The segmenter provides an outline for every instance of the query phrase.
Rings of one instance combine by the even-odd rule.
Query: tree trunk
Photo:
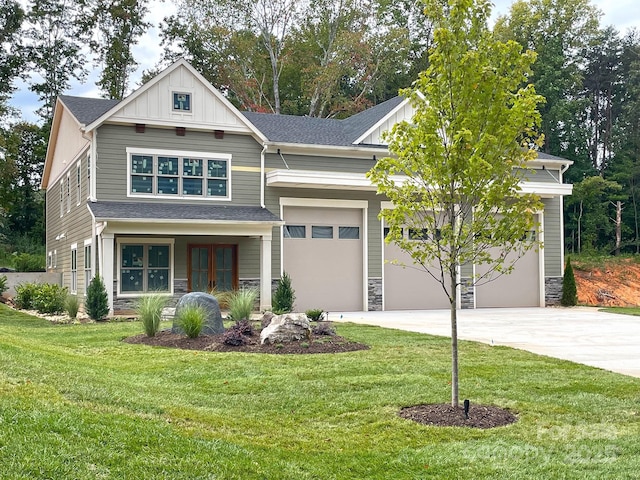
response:
[[[618,256],[620,255],[621,239],[622,217],[622,202],[617,200],[616,205],[616,213],[615,230],[616,234],[615,249],[615,255]]]
[[[578,243],[578,252],[580,255],[581,251],[581,220],[583,213],[583,203],[584,202],[580,201],[580,210],[578,218],[577,232],[578,240],[577,245]]]
[[[458,365],[458,350],[457,327],[457,308],[456,304],[457,292],[457,281],[454,268],[450,269],[451,281],[450,311],[451,315],[451,344],[452,366],[451,387],[452,391],[451,404],[454,407],[458,407],[459,403]]]

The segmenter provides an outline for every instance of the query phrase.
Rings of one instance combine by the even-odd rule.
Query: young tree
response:
[[[531,86],[521,87],[536,56],[532,52],[523,53],[518,43],[497,41],[487,27],[491,3],[481,0],[424,0],[426,13],[434,24],[434,46],[429,57],[430,64],[411,88],[402,92],[412,100],[415,111],[412,120],[398,123],[388,136],[391,157],[380,160],[368,175],[379,191],[392,201],[395,208],[382,210],[381,215],[389,227],[388,241],[392,241],[409,254],[418,268],[422,268],[440,283],[450,302],[452,355],[452,406],[459,404],[456,295],[461,281],[458,277],[458,267],[466,265],[488,264],[487,274],[470,280],[476,283],[487,280],[492,273],[508,273],[513,267],[513,254],[520,255],[537,244],[527,233],[535,227],[534,214],[543,208],[537,196],[522,193],[518,184],[527,169],[527,162],[536,156],[534,147],[540,141],[534,130],[540,119],[537,107],[542,99]],[[404,227],[429,232],[428,236],[410,240],[402,237]],[[405,182],[398,182],[396,176],[405,176]]]
[[[0,119],[4,116],[7,110],[7,106],[6,102],[14,90],[13,80],[24,68],[24,59],[21,50],[18,46],[21,32],[21,28],[24,18],[24,12],[19,3],[14,0],[0,0]]]

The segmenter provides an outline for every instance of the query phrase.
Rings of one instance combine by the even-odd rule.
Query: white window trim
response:
[[[175,260],[174,256],[175,246],[175,238],[155,238],[125,237],[116,239],[116,260],[117,258],[115,277],[117,280],[117,296],[120,298],[137,298],[148,294],[151,292],[139,292],[135,293],[127,292],[123,293],[121,290],[121,245],[137,244],[148,245],[158,244],[169,245],[170,256],[169,269],[169,291],[160,293],[163,295],[172,296],[174,293],[174,280]]]
[[[52,268],[53,266],[53,252],[51,251],[49,251],[47,257],[47,268]]]
[[[71,246],[70,269],[69,267],[70,275],[70,294],[77,294],[78,265],[77,252],[77,243],[73,243]],[[75,271],[73,263],[74,251],[75,253]]]
[[[57,267],[57,250],[53,250],[53,268],[56,269]]]
[[[223,202],[232,200],[232,155],[225,153],[204,152],[160,149],[143,149],[127,147],[127,198],[149,198],[174,199],[194,201],[219,201]],[[131,159],[132,155],[169,156],[181,158],[202,158],[205,162],[208,160],[225,160],[227,163],[227,197],[209,196],[200,196],[179,194],[175,195],[149,194],[133,194],[131,191]],[[154,171],[152,175],[155,181],[157,177],[157,166],[154,160]],[[203,178],[203,187],[206,188],[206,175]],[[203,176],[206,169],[206,165],[203,165]],[[182,173],[179,171],[179,178],[182,178]]]
[[[82,183],[82,178],[81,161],[78,161],[76,165],[76,178],[77,186],[76,184],[77,201],[76,205],[79,206],[81,203],[82,194],[81,196]]]
[[[67,209],[68,214],[71,210],[71,196],[70,175],[70,171],[67,172],[67,176],[66,185],[67,185],[66,189]]]
[[[171,111],[173,114],[177,114],[193,116],[193,112],[195,107],[194,102],[194,91],[187,89],[179,88],[177,89],[171,89],[170,99],[171,105]],[[173,99],[175,94],[185,94],[190,96],[190,110],[188,111],[174,108]]]
[[[60,179],[60,197],[59,206],[60,210],[59,214],[60,218],[62,218],[64,214],[64,179]]]
[[[84,242],[84,249],[83,251],[84,255],[83,264],[84,268],[84,272],[85,278],[84,277],[85,291],[85,296],[88,289],[89,282],[93,277],[93,268],[95,261],[93,255],[94,255],[93,248],[93,244],[92,239],[85,239]],[[86,247],[90,247],[91,251],[89,256],[91,265],[88,269],[86,263]]]

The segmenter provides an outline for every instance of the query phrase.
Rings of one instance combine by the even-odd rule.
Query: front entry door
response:
[[[190,292],[195,291],[208,292],[215,288],[220,291],[226,291],[238,289],[237,262],[237,245],[231,245],[213,244],[211,245],[188,245],[188,289]]]

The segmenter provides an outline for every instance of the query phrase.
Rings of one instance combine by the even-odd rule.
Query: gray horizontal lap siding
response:
[[[375,164],[373,156],[369,159],[359,159],[339,157],[312,156],[292,155],[283,153],[282,158],[277,154],[267,154],[265,160],[265,165],[268,170],[279,169],[287,169],[287,165],[290,170],[305,170],[329,172],[352,173],[367,173]],[[379,155],[382,156],[384,151]]]
[[[231,203],[241,205],[260,205],[260,172],[233,171],[233,167],[245,167],[260,168],[261,146],[251,136],[226,134],[223,139],[216,139],[212,132],[187,131],[185,136],[177,136],[173,129],[146,128],[145,133],[136,133],[133,126],[104,125],[99,128],[97,139],[97,189],[96,196],[99,201],[135,201],[135,197],[127,197],[127,147],[155,150],[154,149],[232,154],[231,164],[232,168]],[[200,200],[186,199],[165,198],[141,198],[141,201],[152,202],[192,203]],[[229,202],[212,199],[211,203],[229,204]]]
[[[515,169],[522,177],[526,181],[540,183],[559,183],[560,174],[559,170],[549,169],[543,169],[538,168],[534,169],[527,170]]]
[[[562,276],[562,253],[561,208],[561,197],[556,197],[549,199],[542,199],[545,207],[544,214],[544,253],[545,275],[547,277]]]

